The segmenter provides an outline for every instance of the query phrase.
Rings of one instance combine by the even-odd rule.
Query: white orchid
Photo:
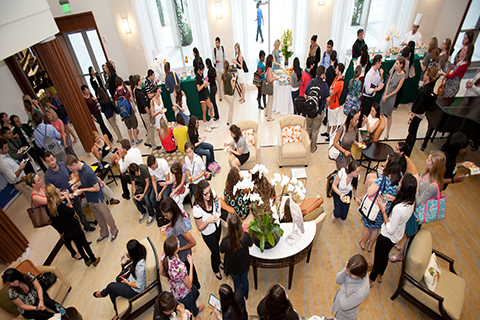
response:
[[[289,183],[290,179],[288,176],[282,175],[281,184],[282,189],[284,187]]]

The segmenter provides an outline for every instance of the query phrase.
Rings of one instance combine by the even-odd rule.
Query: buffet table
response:
[[[284,79],[274,80],[274,90],[272,112],[278,113],[282,115],[290,115],[294,113],[294,107],[291,92],[292,87],[289,81],[289,75],[282,69],[280,73],[274,73],[274,76]]]
[[[253,268],[255,289],[258,289],[258,274],[257,267],[268,268],[276,268],[289,267],[288,285],[288,289],[291,289],[295,262],[296,263],[307,257],[307,263],[309,263],[313,242],[316,231],[316,225],[314,221],[310,221],[308,222],[304,222],[304,230],[305,232],[302,237],[295,245],[291,246],[286,242],[286,238],[291,232],[293,227],[293,223],[281,223],[281,227],[284,231],[284,235],[280,239],[279,243],[274,247],[270,249],[267,249],[262,253],[259,248],[255,245],[249,248],[251,259],[251,264]]]
[[[418,83],[419,83],[422,70],[421,71],[420,60],[424,58],[416,54],[415,55],[414,63],[415,67],[415,77],[407,79],[404,83],[404,87],[401,98],[400,103],[405,104],[413,101],[416,94],[418,90]],[[390,69],[392,68],[396,60],[396,57],[392,59],[387,59],[383,61],[381,67],[384,71],[384,74],[383,74],[385,86],[386,86],[388,79]],[[354,65],[357,59],[351,59],[345,74],[345,79],[347,83],[353,78],[354,72]],[[384,92],[384,90],[380,90],[382,91],[377,92],[373,101],[379,103]]]

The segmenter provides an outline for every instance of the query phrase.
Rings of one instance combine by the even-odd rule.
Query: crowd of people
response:
[[[243,230],[243,221],[249,214],[250,206],[232,186],[242,179],[239,168],[250,158],[249,147],[239,127],[234,124],[234,89],[238,84],[241,104],[245,102],[245,74],[248,70],[238,42],[234,47],[235,57],[230,60],[237,72],[233,75],[223,47],[217,36],[211,58],[202,59],[197,48],[193,48],[195,81],[202,112],[203,130],[208,133],[220,126],[216,123],[220,118],[216,97],[229,103],[229,114],[226,121],[232,140],[223,146],[230,148],[229,162],[230,168],[223,193],[216,193],[209,182],[217,165],[213,147],[200,132],[200,120],[190,112],[187,97],[180,84],[180,77],[165,63],[165,86],[175,114],[175,122],[169,125],[166,118],[161,86],[153,70],[148,70],[143,84],[140,75],[132,75],[127,82],[117,75],[114,64],[110,61],[103,65],[104,80],[90,67],[90,84],[95,92],[91,93],[87,84],[80,87],[92,119],[102,132],[92,131],[92,154],[100,161],[115,165],[121,173],[122,197],[127,201],[132,197],[139,214],[138,222],[149,226],[160,219],[166,220],[160,275],[168,279],[170,292],[163,292],[156,298],[154,319],[170,319],[175,312],[184,319],[197,316],[205,307],[196,303],[201,288],[192,252],[197,243],[190,230],[195,226],[209,250],[212,271],[218,280],[222,280],[222,271],[233,279],[234,288],[223,283],[218,290],[222,312],[214,308],[214,316],[219,319],[248,319],[246,304],[249,294],[248,276],[250,261],[248,248],[253,245],[252,237]],[[388,157],[385,166],[367,176],[362,197],[357,190],[360,165],[352,156],[351,148],[372,140],[382,118],[386,119],[386,140],[388,140],[393,121],[393,112],[398,106],[405,83],[414,77],[415,42],[422,42],[416,23],[405,36],[404,47],[391,70],[382,70],[382,56],[376,54],[370,62],[363,29],[358,30],[351,54],[355,60],[353,80],[344,83],[345,64],[338,62],[333,40],[329,40],[323,56],[316,35],[312,36],[304,71],[300,66],[300,59],[294,58],[290,81],[294,105],[317,96],[316,110],[306,113],[306,128],[311,140],[311,152],[317,151],[317,140],[322,123],[328,127],[321,135],[340,153],[335,161],[338,172],[333,181],[333,223],[347,218],[352,200],[359,206],[364,196],[378,198],[379,213],[374,220],[362,216],[364,228],[359,243],[361,250],[374,251],[374,261],[371,267],[360,253],[351,257],[335,279],[340,288],[334,298],[332,309],[336,319],[357,319],[360,304],[369,296],[369,289],[375,281],[381,282],[388,263],[402,261],[403,251],[400,243],[404,235],[411,238],[422,227],[413,212],[450,184],[462,182],[466,176],[456,174],[456,169],[469,163],[456,163],[457,154],[466,152],[468,138],[462,133],[451,133],[441,150],[430,153],[426,161],[424,173],[419,174],[409,156],[413,150],[420,122],[436,97],[434,90],[439,75],[445,78],[445,97],[455,97],[473,55],[473,33],[467,32],[461,49],[450,63],[452,41],[446,38],[438,49],[438,38],[432,38],[425,57],[421,62],[422,74],[418,92],[412,104],[407,136]],[[24,106],[34,126],[22,124],[18,116],[1,113],[2,137],[0,141],[0,171],[35,207],[44,206],[73,258],[96,267],[102,259],[93,253],[84,233],[97,230],[93,223],[88,221],[83,210],[81,195],[93,213],[100,232],[97,244],[110,237],[113,243],[120,233],[108,206],[120,203],[110,189],[85,162],[79,160],[73,148],[77,138],[69,125],[68,115],[61,101],[49,88],[45,88],[48,103],[44,107],[36,100],[24,95]],[[58,304],[44,292],[33,275],[8,269],[1,278],[10,285],[9,296],[25,318],[49,318],[52,314],[45,309],[58,310]],[[127,244],[127,252],[122,257],[122,266],[128,273],[92,295],[96,298],[110,297],[116,314],[116,296],[131,298],[145,289],[145,247],[133,238]],[[276,40],[271,54],[260,51],[254,78],[258,91],[258,108],[263,110],[267,121],[275,120],[272,115],[274,71],[281,67],[279,48],[280,42]],[[283,286],[275,283],[258,305],[257,312],[264,319],[299,319]],[[148,134],[144,146],[169,153],[179,151],[185,154],[184,160],[169,165],[165,159],[149,154],[145,165],[139,146],[144,140],[139,137],[138,112]],[[467,95],[480,95],[478,71],[475,78],[467,82]],[[189,195],[195,224],[190,221],[183,203]],[[126,127],[129,139],[123,138],[117,123],[117,114]],[[261,27],[263,15],[257,12],[258,32],[263,42]],[[221,220],[227,223],[227,234],[221,239]],[[347,117],[344,124],[338,123],[341,108]],[[374,103],[375,95],[383,90],[380,104]],[[116,140],[105,124],[104,116],[116,134]],[[44,183],[37,173],[37,164],[44,173]],[[398,254],[389,256],[393,247],[399,249]],[[119,149],[113,147],[114,140],[119,143]]]

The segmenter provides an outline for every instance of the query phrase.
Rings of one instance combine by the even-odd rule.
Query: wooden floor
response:
[[[310,263],[303,261],[295,266],[294,278],[292,288],[288,293],[294,307],[302,317],[307,319],[313,315],[330,316],[333,299],[338,287],[335,283],[335,276],[344,266],[346,261],[354,254],[362,253],[369,262],[373,262],[373,254],[361,250],[358,244],[358,240],[363,228],[356,206],[352,206],[346,221],[333,224],[328,218],[332,211],[332,201],[327,199],[324,205],[328,216],[318,242],[314,245]],[[85,319],[110,319],[114,314],[110,299],[94,299],[91,292],[101,289],[114,279],[119,271],[120,254],[124,251],[126,242],[133,237],[139,239],[150,236],[161,255],[164,238],[155,225],[138,224],[138,213],[132,201],[122,201],[120,205],[110,206],[120,231],[119,236],[114,245],[108,240],[98,244],[94,241],[98,236],[98,232],[88,234],[93,250],[102,260],[97,268],[87,268],[82,262],[71,259],[67,251],[63,247],[53,263],[68,277],[72,284],[72,290],[65,300],[65,306],[75,306],[83,315]],[[455,259],[456,270],[467,282],[466,300],[463,309],[462,319],[474,319],[480,317],[480,238],[480,220],[478,215],[480,211],[480,181],[478,177],[468,177],[465,182],[448,187],[445,193],[448,197],[447,206],[447,215],[446,220],[423,226],[432,232],[434,247]],[[397,285],[401,265],[390,263],[381,284],[375,283],[370,292],[370,296],[360,307],[359,319],[426,319],[425,315],[408,303],[400,298],[394,301],[389,300]],[[224,276],[221,282],[215,278],[210,265],[209,251],[195,226],[193,232],[197,245],[193,250],[193,256],[202,287],[198,304],[207,304],[209,293],[217,293],[220,283],[233,283]],[[306,182],[307,198],[319,195],[324,196],[325,178],[335,167],[334,162],[329,160],[326,154],[327,145],[319,145],[316,153],[312,156],[307,170],[308,178]],[[253,290],[253,272],[249,273],[250,291],[247,307],[249,314],[255,315],[257,305],[270,286],[278,282],[286,286],[288,275],[287,267],[282,269],[259,269],[259,290]],[[277,147],[262,148],[262,161],[270,171],[271,176],[274,171],[290,175],[290,168],[278,169]],[[222,151],[216,151],[216,158],[224,170],[211,181],[214,191],[222,192],[228,171],[228,156]],[[426,157],[430,151],[437,149],[443,141],[439,140],[429,145],[426,152],[422,152],[416,147],[411,158],[423,172]],[[480,164],[480,154],[469,151],[464,158]],[[207,319],[212,309],[209,305],[200,315],[203,319]],[[152,319],[153,312],[149,310],[138,319]],[[121,186],[113,189],[118,199],[121,194]],[[162,284],[164,289],[168,289],[168,284],[163,279]],[[363,185],[359,185],[359,191],[363,191]]]

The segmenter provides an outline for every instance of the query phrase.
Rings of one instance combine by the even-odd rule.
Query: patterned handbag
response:
[[[437,197],[429,200],[418,207],[416,209],[414,213],[418,218],[419,224],[423,224],[444,219],[445,218],[447,197],[443,195],[440,191],[438,184],[434,183],[437,188]]]

